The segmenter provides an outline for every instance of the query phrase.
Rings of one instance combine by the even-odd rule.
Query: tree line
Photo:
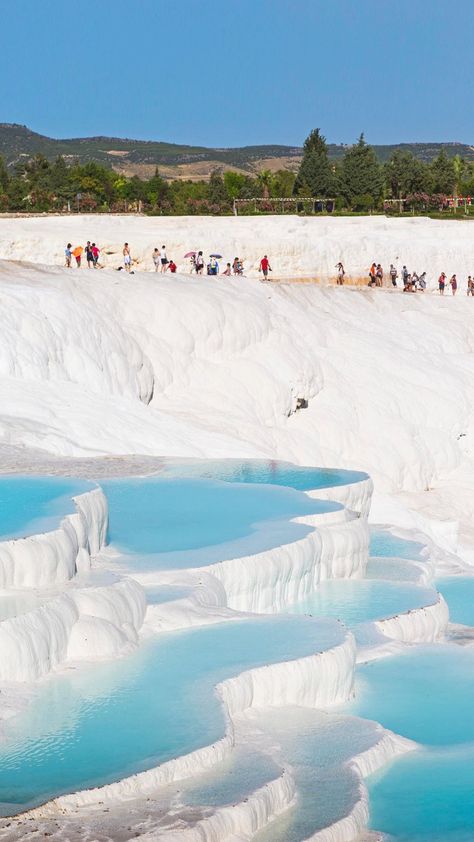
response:
[[[448,196],[474,196],[474,164],[457,156],[449,158],[444,149],[429,163],[418,159],[410,152],[396,149],[386,163],[380,164],[374,150],[361,135],[357,143],[347,148],[343,158],[335,162],[329,158],[327,143],[319,129],[314,129],[304,143],[302,160],[298,172],[265,170],[254,176],[230,170],[223,173],[213,172],[209,181],[165,180],[157,168],[150,178],[128,177],[96,162],[83,164],[69,163],[60,155],[53,163],[41,155],[17,164],[10,173],[0,156],[0,210],[18,212],[76,211],[83,212],[125,212],[138,209],[150,214],[224,214],[231,213],[234,199],[249,200],[248,210],[252,211],[251,199],[258,198],[265,200],[257,206],[261,211],[272,210],[272,198],[309,198],[334,200],[334,210],[344,212],[390,209],[390,200],[406,199],[406,207],[422,210],[437,209],[446,206]]]

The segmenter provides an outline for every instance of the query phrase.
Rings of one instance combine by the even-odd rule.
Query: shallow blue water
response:
[[[351,713],[379,721],[387,728],[426,745],[437,746],[474,741],[474,651],[455,645],[417,646],[404,655],[385,658],[362,665],[357,669],[356,700],[347,708]]]
[[[122,551],[134,554],[124,562],[135,569],[164,569],[199,566],[228,558],[255,553],[302,538],[312,529],[304,524],[289,523],[288,519],[307,514],[315,514],[340,508],[336,503],[313,500],[302,492],[285,488],[257,486],[200,479],[150,477],[142,479],[110,480],[101,483],[109,502],[109,540]]]
[[[371,811],[370,827],[391,834],[399,842],[471,842],[474,838],[474,744],[452,748],[424,750],[409,754],[392,764],[385,774],[378,774],[368,780]]]
[[[423,745],[421,749],[398,760],[368,780],[370,800],[370,827],[390,833],[399,842],[469,842],[474,838],[474,702],[474,651],[451,644],[417,647],[404,656],[388,658],[359,667],[355,702],[347,707],[350,712],[379,721],[386,727]]]
[[[451,622],[474,626],[474,577],[469,577],[457,576],[455,577],[448,577],[437,580],[436,586],[443,595],[449,607],[450,618]]]
[[[228,623],[184,632],[164,635],[149,642],[133,655],[119,662],[76,670],[52,677],[40,687],[33,706],[5,724],[7,742],[0,746],[0,799],[4,816],[64,792],[108,782],[147,768],[215,741],[224,734],[223,710],[214,690],[216,683],[247,668],[310,654],[340,642],[344,633],[335,621],[315,621],[305,617],[274,617]]]
[[[351,718],[332,715],[328,716],[320,712],[298,708],[264,711],[258,719],[259,726],[270,735],[271,743],[278,745],[281,751],[283,764],[290,766],[298,788],[298,803],[296,808],[286,813],[256,836],[254,842],[300,842],[311,837],[314,833],[344,817],[359,797],[359,779],[345,762],[353,756],[370,748],[376,740],[376,729],[373,723]]]
[[[321,583],[313,594],[301,601],[292,605],[286,610],[292,613],[307,614],[314,616],[329,616],[337,618],[351,628],[362,622],[386,618],[436,601],[436,593],[432,588],[422,587],[413,584],[372,580],[329,580]]]
[[[85,481],[60,477],[10,476],[1,476],[0,481],[0,539],[4,540],[8,538],[21,537],[49,530],[57,527],[62,517],[75,511],[72,497],[91,489],[95,484]]]
[[[420,558],[420,554],[424,547],[423,544],[413,541],[403,539],[391,534],[388,530],[377,528],[371,528],[370,533],[371,536],[369,552],[370,556],[396,557],[416,560]]]
[[[247,460],[226,459],[222,460],[184,460],[164,465],[164,474],[176,477],[198,477],[210,479],[224,480],[228,482],[251,483],[280,485],[299,490],[313,490],[351,484],[367,479],[368,475],[362,472],[334,469],[299,466],[287,462],[276,460]]]

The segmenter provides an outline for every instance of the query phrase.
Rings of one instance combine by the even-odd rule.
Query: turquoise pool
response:
[[[292,518],[340,509],[340,505],[332,502],[312,500],[302,492],[294,489],[230,483],[215,480],[151,477],[143,479],[111,480],[101,483],[109,502],[109,535],[111,543],[127,555],[123,562],[137,570],[164,569],[199,566],[238,556],[252,554],[303,538],[312,530],[310,526],[288,522]]]
[[[276,460],[241,460],[235,459],[213,460],[195,460],[189,459],[165,464],[163,470],[164,474],[176,477],[196,477],[221,480],[228,482],[267,484],[278,485],[305,491],[353,484],[367,479],[368,475],[362,472],[357,471],[299,466],[287,462]]]
[[[448,605],[450,614],[450,620],[455,623],[472,626],[474,626],[474,576],[469,577],[463,576],[454,576],[437,580],[436,586],[443,595]]]
[[[371,527],[371,536],[369,552],[370,556],[379,557],[398,557],[398,558],[419,560],[421,552],[424,548],[423,544],[413,541],[400,538],[385,529]]]
[[[231,622],[184,632],[162,635],[146,643],[133,655],[118,662],[101,664],[52,676],[39,687],[35,702],[23,713],[4,724],[5,742],[0,745],[0,798],[2,815],[9,815],[49,799],[61,793],[113,781],[212,743],[224,735],[224,711],[214,689],[217,683],[248,668],[311,654],[336,644],[343,640],[343,629],[334,621],[315,621],[305,617],[282,617]]]
[[[315,592],[305,599],[292,605],[286,610],[292,613],[334,617],[339,619],[352,629],[360,623],[386,618],[425,605],[434,603],[437,598],[436,591],[431,588],[418,586],[410,583],[369,580],[328,580],[320,584]]]
[[[80,480],[58,477],[12,476],[0,476],[0,540],[22,537],[56,528],[64,516],[75,511],[74,504],[71,498],[95,487],[93,483]]]

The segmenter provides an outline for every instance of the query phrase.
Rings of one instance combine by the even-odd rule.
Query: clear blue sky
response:
[[[319,126],[330,142],[353,142],[363,130],[369,143],[456,140],[474,143],[473,73],[474,43],[474,0],[267,0],[75,0],[1,0],[2,47],[0,53],[0,121],[24,123],[37,131],[57,138],[101,134],[217,146],[263,143],[301,144],[311,128]]]

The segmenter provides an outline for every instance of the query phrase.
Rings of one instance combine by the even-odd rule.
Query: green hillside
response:
[[[259,164],[273,159],[276,165],[281,157],[283,169],[289,166],[294,170],[303,151],[300,147],[277,145],[262,145],[233,148],[211,148],[152,141],[145,141],[108,137],[75,138],[58,140],[41,135],[23,125],[0,123],[0,152],[11,169],[15,164],[40,153],[51,160],[60,155],[83,164],[92,160],[117,169],[142,165],[159,166],[197,165],[208,161],[217,162],[224,167],[253,171],[259,168]],[[474,161],[474,147],[453,142],[449,143],[425,143],[382,145],[374,147],[381,162],[387,160],[394,149],[403,149],[411,152],[419,159],[430,162],[443,146],[451,157],[458,154],[470,161]],[[329,144],[330,158],[336,159],[341,157],[347,147],[343,145]]]

